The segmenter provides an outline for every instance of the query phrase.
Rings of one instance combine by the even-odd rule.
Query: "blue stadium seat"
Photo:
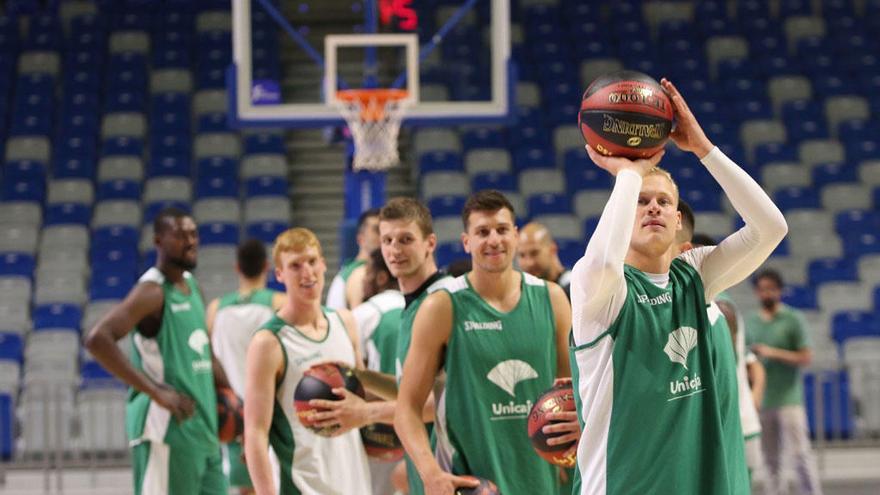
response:
[[[33,256],[24,253],[10,252],[0,253],[0,276],[23,276],[32,279],[35,266],[35,261]]]
[[[786,121],[786,128],[789,142],[794,143],[798,143],[805,140],[814,139],[824,139],[829,137],[826,124],[824,120],[808,120]]]
[[[774,196],[774,201],[779,208],[784,211],[791,209],[804,208],[817,209],[821,209],[820,199],[816,190],[810,187],[786,187],[777,191]]]
[[[10,201],[34,201],[42,203],[45,198],[45,180],[41,177],[25,178],[11,178],[3,181],[2,186],[2,199]]]
[[[59,135],[70,139],[83,139],[94,138],[97,133],[99,128],[97,115],[88,113],[74,108],[68,111],[62,113],[60,125],[62,126]]]
[[[788,127],[791,123],[805,120],[816,121],[825,121],[824,112],[821,103],[815,100],[791,100],[782,104],[782,118]]]
[[[858,182],[857,168],[840,163],[827,163],[815,166],[812,171],[813,185],[818,188],[820,188],[828,184],[846,182]]]
[[[227,197],[237,199],[240,191],[238,180],[234,175],[228,176],[216,175],[218,176],[201,176],[196,184],[195,193],[195,198],[206,198]]]
[[[92,213],[91,209],[91,205],[72,203],[61,203],[46,206],[44,225],[57,225],[66,224],[83,225],[87,226],[90,222]]]
[[[12,361],[21,364],[23,357],[23,344],[22,337],[16,333],[0,332],[0,361]]]
[[[686,200],[695,212],[713,211],[721,211],[721,203],[719,193],[714,190],[702,189],[691,189],[680,192],[682,198]]]
[[[116,136],[104,140],[102,144],[102,155],[106,156],[117,155],[127,155],[140,157],[144,155],[144,144],[142,139],[128,136]]]
[[[556,167],[556,161],[552,149],[541,147],[518,148],[513,155],[513,163],[515,171],[521,171],[527,169],[551,169]]]
[[[556,214],[558,213],[567,214],[572,212],[571,198],[563,194],[546,194],[538,194],[527,197],[527,210],[531,217],[543,214]]]
[[[136,244],[118,244],[102,243],[100,244],[96,242],[90,249],[90,262],[94,270],[105,269],[109,271],[125,271],[126,269],[135,267],[138,256],[138,253]]]
[[[250,178],[246,181],[245,188],[245,194],[247,198],[262,196],[282,196],[287,197],[289,193],[289,184],[285,178],[274,176],[262,176]]]
[[[873,139],[880,135],[880,121],[873,120],[853,119],[842,121],[838,126],[837,131],[837,135],[841,137],[844,141],[859,141]]]
[[[486,172],[475,174],[472,179],[472,190],[477,191],[487,189],[495,189],[504,192],[514,192],[518,191],[516,176],[510,173],[498,172]]]
[[[754,159],[753,163],[761,165],[774,162],[794,162],[798,161],[797,152],[796,148],[785,143],[771,142],[761,143],[756,145],[753,151],[754,155]]]
[[[869,336],[875,336],[880,337],[880,321],[878,321],[877,314],[873,312],[861,311],[845,311],[835,313],[832,318],[831,327],[832,325],[831,336],[840,346],[849,338]]]
[[[212,223],[206,223],[199,225],[198,229],[199,233],[200,243],[205,245],[218,244],[228,244],[237,245],[239,242],[239,228],[238,224],[214,222]]]
[[[163,176],[175,176],[190,177],[192,173],[192,169],[188,155],[182,155],[166,156],[156,155],[152,156],[148,164],[146,174],[148,178]]]
[[[14,429],[16,420],[13,397],[7,393],[0,393],[0,457],[4,462],[11,460],[13,456],[15,433]]]
[[[145,105],[145,98],[144,93],[132,91],[120,91],[116,92],[109,92],[104,101],[104,107],[103,109],[105,113],[122,112],[142,112]]]
[[[876,138],[866,138],[859,140],[845,142],[846,156],[848,161],[852,163],[857,163],[863,161],[877,158],[880,154],[880,141]]]
[[[181,201],[160,201],[147,204],[144,213],[144,224],[149,224],[154,220],[157,214],[165,208],[170,207],[176,207],[186,212],[190,212],[191,208],[189,204]]]
[[[272,153],[284,154],[285,150],[282,136],[270,133],[262,133],[260,134],[254,134],[246,136],[244,140],[244,154]]]
[[[214,177],[238,177],[238,164],[230,157],[218,157],[201,158],[197,163],[197,174],[200,179],[206,179]]]
[[[160,133],[154,129],[153,134],[150,140],[150,156],[159,156],[163,157],[174,156],[184,156],[190,154],[192,144],[189,135],[182,135],[178,132]]]
[[[584,254],[585,246],[585,241],[581,240],[567,239],[557,239],[558,254],[563,265],[571,268]]]
[[[782,299],[785,304],[801,309],[818,309],[817,298],[815,288],[808,286],[787,285],[784,290]]]
[[[82,318],[82,313],[78,305],[70,304],[49,304],[36,307],[33,312],[33,327],[35,331],[46,329],[70,329],[79,332],[80,322]]]
[[[288,227],[285,223],[277,222],[262,222],[247,224],[246,231],[248,238],[253,238],[258,239],[266,243],[273,243],[278,235],[285,231]]]
[[[107,245],[136,247],[138,242],[140,233],[133,227],[129,226],[125,226],[113,225],[115,226],[98,227],[92,233],[92,242],[93,246]]]
[[[464,196],[438,196],[430,199],[427,205],[433,217],[448,216],[453,216],[460,215],[464,207],[467,198]]]
[[[566,151],[564,165],[567,191],[570,195],[574,195],[578,191],[588,189],[608,189],[612,187],[612,178],[610,174],[594,166],[587,155],[580,149]]]
[[[436,249],[435,255],[438,266],[444,267],[457,260],[469,257],[469,255],[465,252],[461,242],[456,241],[439,244]]]
[[[854,233],[843,236],[843,246],[845,255],[855,257],[867,254],[876,254],[880,253],[880,237],[871,231],[864,233]]]
[[[112,300],[119,300],[123,299],[135,284],[136,280],[132,269],[132,273],[114,272],[96,272],[92,274],[89,286],[89,297],[90,301]],[[156,262],[154,260],[147,266],[151,266]]]
[[[439,171],[444,172],[448,171],[455,172],[464,172],[464,167],[461,155],[458,153],[450,151],[430,151],[419,156],[419,173],[422,174]]]
[[[54,178],[93,178],[95,174],[95,155],[71,156],[60,153],[56,153],[53,171]]]
[[[226,113],[220,112],[210,112],[199,116],[196,131],[198,133],[205,133],[228,132],[229,128],[227,121],[227,117]]]
[[[5,180],[43,180],[47,169],[46,164],[35,160],[17,160],[8,162],[3,166],[2,173]]]
[[[141,196],[141,190],[140,183],[132,180],[117,179],[115,180],[105,181],[98,184],[97,193],[97,200],[124,199],[139,200]]]
[[[821,258],[810,261],[808,265],[808,278],[811,285],[816,286],[827,282],[850,281],[858,281],[858,271],[856,263],[852,259],[846,258]]]
[[[855,82],[849,78],[833,75],[835,71],[829,67],[822,66],[815,68],[817,74],[825,74],[813,76],[813,88],[817,98],[825,98],[831,96],[854,94],[857,90]],[[813,60],[812,64],[816,65],[820,63],[815,58],[810,58],[806,60]]]
[[[152,249],[142,254],[141,259],[139,272],[144,272],[148,269],[156,264],[157,258],[157,253],[155,249]]]
[[[81,389],[105,388],[118,388],[123,389],[125,385],[102,367],[97,361],[87,361],[82,364],[80,375],[82,380]]]
[[[834,222],[835,231],[842,236],[849,234],[871,233],[880,231],[880,215],[877,211],[857,210],[846,210],[836,214]]]

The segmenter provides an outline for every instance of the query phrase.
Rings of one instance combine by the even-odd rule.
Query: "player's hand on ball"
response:
[[[457,489],[461,487],[466,488],[473,488],[479,486],[479,481],[472,477],[456,476],[450,473],[443,471],[438,471],[435,475],[426,477],[423,481],[426,495],[457,495]]]
[[[615,177],[621,170],[630,169],[635,171],[643,176],[651,169],[657,166],[666,151],[662,150],[648,158],[635,160],[623,157],[604,156],[587,144],[586,149],[591,159],[595,164]]]
[[[315,399],[308,401],[310,405],[324,410],[314,414],[315,426],[319,428],[338,426],[331,436],[339,436],[351,430],[365,426],[369,423],[367,411],[367,402],[359,396],[344,388],[334,388],[332,392],[342,398],[338,400],[331,400]]]
[[[560,411],[546,414],[547,419],[556,423],[545,425],[541,431],[546,434],[556,434],[546,440],[547,445],[553,446],[565,444],[578,441],[581,435],[581,430],[576,411]],[[572,448],[576,450],[576,443]]]
[[[670,139],[682,150],[694,153],[701,159],[712,150],[713,146],[709,140],[682,96],[673,83],[664,77],[661,81],[661,86],[667,93],[672,102],[675,118],[675,125],[670,134]]]
[[[151,398],[160,406],[168,410],[179,423],[195,414],[195,403],[191,398],[165,385],[158,385],[156,391]]]

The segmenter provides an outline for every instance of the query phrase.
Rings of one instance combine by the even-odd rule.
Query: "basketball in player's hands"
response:
[[[471,488],[460,487],[456,489],[456,495],[500,495],[500,491],[493,481],[473,476],[462,476],[462,477],[471,479],[480,483],[478,486]]]
[[[392,462],[402,460],[404,453],[404,448],[392,425],[381,423],[376,423],[365,426],[360,429],[361,436],[367,455],[385,462]]]
[[[333,393],[333,389],[344,388],[361,397],[365,397],[364,388],[351,369],[341,363],[319,363],[305,371],[294,392],[294,404],[298,419],[302,424],[316,433],[323,436],[331,436],[340,426],[317,427],[314,415],[323,410],[311,405],[310,401],[315,399],[334,400],[340,400],[341,397]]]
[[[234,440],[243,434],[244,430],[243,415],[243,405],[241,400],[230,387],[218,387],[217,392],[218,437],[222,443],[228,443]]]
[[[673,105],[657,81],[644,73],[623,70],[599,76],[588,87],[583,95],[578,120],[578,124],[582,134],[588,144],[602,155],[632,158],[648,158],[664,147],[672,128],[673,114]]]
[[[572,411],[576,410],[572,385],[570,381],[559,381],[549,390],[540,396],[535,402],[529,414],[527,426],[530,439],[535,450],[539,456],[552,464],[563,467],[573,467],[576,463],[576,456],[568,453],[575,441],[559,445],[548,445],[547,441],[555,435],[543,433],[543,427],[554,422],[546,417],[550,413]]]

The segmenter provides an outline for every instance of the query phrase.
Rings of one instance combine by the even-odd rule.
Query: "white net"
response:
[[[384,170],[399,163],[398,144],[398,136],[402,119],[408,106],[405,99],[406,93],[401,91],[375,90],[354,91],[340,92],[335,104],[349,125],[354,141],[353,169],[358,170]]]

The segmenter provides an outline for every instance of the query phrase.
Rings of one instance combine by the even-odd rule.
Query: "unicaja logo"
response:
[[[205,347],[209,344],[209,339],[204,329],[195,329],[191,334],[188,340],[188,344],[194,351],[200,355],[203,355],[205,351]]]
[[[670,333],[664,351],[672,362],[681,364],[687,371],[687,359],[691,350],[697,345],[697,330],[691,327],[681,327]]]
[[[527,363],[523,361],[514,359],[501,362],[497,365],[488,373],[487,378],[493,383],[506,392],[512,397],[516,397],[515,391],[515,387],[519,382],[530,379],[538,378],[538,373]]]

